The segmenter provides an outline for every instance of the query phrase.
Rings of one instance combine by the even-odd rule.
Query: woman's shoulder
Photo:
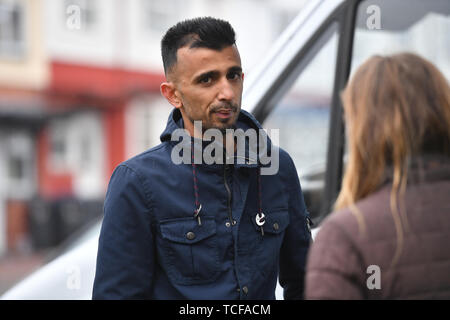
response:
[[[321,229],[318,234],[322,232],[322,237],[328,234],[340,234],[341,237],[353,242],[358,243],[374,240],[374,238],[379,238],[380,233],[393,231],[395,236],[395,228],[391,228],[392,224],[392,217],[390,213],[390,188],[387,186],[381,188],[376,192],[357,202],[352,206],[333,211],[329,215],[321,224]]]

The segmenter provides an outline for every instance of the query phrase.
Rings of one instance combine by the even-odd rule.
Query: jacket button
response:
[[[242,289],[243,293],[246,294],[248,293],[248,287],[246,286],[245,285]]]
[[[195,233],[191,232],[189,232],[186,234],[186,238],[189,240],[193,240],[195,237]]]
[[[273,226],[274,230],[278,230],[279,228],[279,227],[278,223],[274,223]]]

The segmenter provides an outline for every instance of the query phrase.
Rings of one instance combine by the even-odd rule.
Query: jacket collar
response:
[[[192,137],[185,131],[183,138],[172,140],[172,135],[176,129],[184,129],[184,124],[181,113],[178,109],[174,108],[168,118],[166,127],[160,137],[161,142],[168,142],[173,147],[181,143],[182,144],[178,146],[182,149],[194,147],[194,154],[202,154],[208,146],[213,147],[213,142]],[[249,145],[248,139],[245,139],[245,154],[243,157],[235,153],[227,158],[225,150],[223,149],[224,158],[221,164],[214,163],[212,164],[207,164],[202,161],[199,165],[211,168],[211,169],[222,168],[224,164],[228,164],[232,163],[236,168],[244,167],[255,168],[259,166],[269,166],[267,165],[262,165],[258,160],[258,156]],[[260,124],[251,114],[244,110],[241,110],[235,125],[235,129],[241,129],[245,132],[249,129],[253,129],[257,132],[263,128]],[[267,142],[267,152],[269,157],[272,146],[272,142],[265,132],[262,132]],[[260,145],[258,140],[258,150]]]
[[[441,154],[425,154],[423,155],[411,157],[408,162],[408,177],[407,179],[408,183],[414,184],[426,182],[432,182],[444,180],[450,180],[450,156]],[[392,166],[389,166],[386,171],[385,183],[391,183],[393,180],[393,170]]]

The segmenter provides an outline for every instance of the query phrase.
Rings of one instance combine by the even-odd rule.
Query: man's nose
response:
[[[234,99],[235,95],[232,85],[228,80],[228,78],[220,83],[220,86],[218,94],[218,100],[225,101],[230,101]]]

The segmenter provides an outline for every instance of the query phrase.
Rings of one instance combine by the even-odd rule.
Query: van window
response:
[[[435,0],[431,1],[413,0],[367,0],[360,3],[357,12],[350,77],[365,60],[374,55],[386,55],[404,52],[410,52],[415,53],[429,60],[435,64],[450,82],[450,0]],[[345,142],[344,165],[348,156],[348,143]]]
[[[333,90],[338,43],[337,23],[333,23],[322,35],[310,49],[305,58],[299,61],[297,66],[293,69],[294,76],[289,77],[289,89],[278,98],[273,109],[263,123],[263,127],[267,129],[279,129],[279,146],[290,154],[296,166],[307,206],[312,218],[319,214],[324,184],[328,143],[330,110]],[[286,83],[281,86],[286,87]]]
[[[384,55],[407,51],[418,54],[434,63],[444,74],[450,82],[450,1],[444,0],[425,1],[421,0],[365,0],[358,6],[353,49],[352,72],[369,57],[376,54]]]

